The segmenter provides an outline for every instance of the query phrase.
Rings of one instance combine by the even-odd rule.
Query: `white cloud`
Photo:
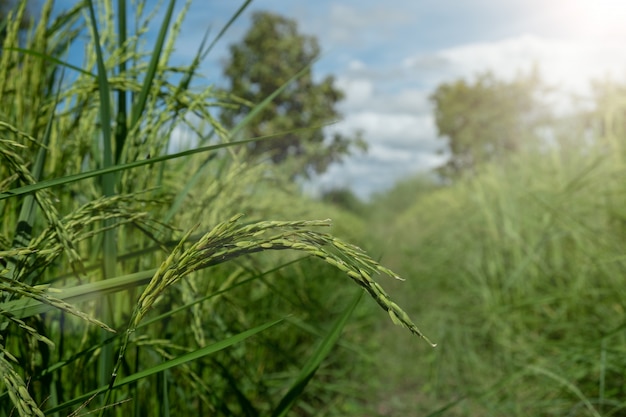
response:
[[[370,157],[380,163],[391,164],[397,163],[404,164],[409,164],[416,161],[423,152],[418,151],[417,149],[395,148],[383,145],[375,144],[369,151]]]
[[[357,71],[362,70],[366,68],[366,66],[363,62],[359,60],[354,59],[350,61],[348,65],[348,69],[351,71]]]
[[[378,82],[384,86],[384,82],[376,81],[379,76],[363,74],[354,76],[346,75],[337,78],[337,85],[345,94],[345,98],[340,104],[341,111],[346,114],[368,110],[373,112],[397,114],[399,113],[416,114],[431,113],[431,105],[428,98],[430,92],[414,88],[407,87],[393,93],[382,91],[378,91],[375,87],[376,83]]]
[[[396,114],[401,113],[415,114],[417,115],[430,114],[432,109],[431,105],[428,98],[430,92],[418,89],[409,88],[407,87],[393,94],[386,94],[381,96],[376,102],[373,107],[378,111]]]
[[[399,147],[403,148],[412,147],[420,147],[419,142],[428,140],[434,138],[436,134],[432,116],[428,114],[406,114],[384,113],[369,111],[364,111],[360,112],[348,114],[343,121],[338,124],[335,128],[336,130],[347,134],[359,129],[364,131],[365,138],[371,144],[384,144],[390,147]]]
[[[350,187],[360,198],[367,199],[374,192],[390,188],[398,180],[407,176],[428,170],[442,164],[446,157],[445,155],[439,155],[432,152],[415,149],[398,150],[384,146],[374,145],[368,154],[352,158],[349,162],[342,165],[334,165],[324,174],[316,179],[317,189],[326,190],[336,188]]]
[[[437,72],[438,83],[461,77],[470,77],[477,73],[489,70],[502,78],[511,79],[522,71],[528,71],[536,65],[542,75],[548,83],[576,92],[586,92],[590,79],[611,75],[618,78],[626,71],[626,62],[621,45],[615,44],[554,40],[531,35],[524,35],[493,42],[473,43],[442,50],[433,54],[426,55],[422,54],[407,58],[403,63],[406,68],[411,68],[428,73]]]
[[[337,86],[344,92],[346,97],[342,105],[349,108],[359,107],[364,103],[368,103],[372,98],[373,92],[374,90],[372,81],[362,78],[339,78],[337,81]]]

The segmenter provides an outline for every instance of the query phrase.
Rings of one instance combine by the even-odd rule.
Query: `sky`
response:
[[[546,83],[561,90],[583,95],[588,94],[589,80],[607,77],[626,83],[626,0],[377,0],[255,0],[218,43],[200,69],[210,83],[222,83],[221,68],[228,55],[228,46],[240,40],[249,27],[251,13],[260,10],[271,11],[296,20],[301,33],[318,37],[324,55],[313,68],[316,78],[332,74],[347,97],[338,107],[344,118],[330,129],[349,134],[361,129],[370,148],[367,154],[350,157],[340,165],[335,165],[305,188],[312,193],[347,186],[363,199],[392,187],[397,180],[431,169],[445,162],[445,139],[438,138],[429,96],[440,84],[463,78],[470,80],[479,72],[491,71],[503,79],[509,79],[536,66]],[[236,0],[193,0],[173,57],[183,63],[190,63],[207,29],[214,37],[242,3]],[[71,0],[60,0],[61,4],[72,4]]]

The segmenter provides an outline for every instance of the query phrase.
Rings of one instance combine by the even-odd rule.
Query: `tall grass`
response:
[[[283,415],[296,406],[301,414],[312,414],[334,395],[332,390],[310,383],[317,372],[348,369],[328,356],[350,357],[339,338],[362,294],[324,278],[328,269],[293,269],[301,260],[281,254],[288,251],[318,260],[359,285],[389,314],[392,320],[420,336],[420,331],[372,278],[379,274],[398,277],[357,248],[324,231],[330,220],[294,220],[294,196],[276,171],[264,165],[248,166],[241,144],[260,138],[232,141],[232,136],[281,90],[266,99],[233,131],[228,132],[214,119],[214,110],[236,98],[219,95],[211,87],[191,88],[199,65],[214,43],[203,42],[189,67],[173,67],[168,63],[189,3],[177,10],[174,0],[164,4],[164,15],[157,38],[149,48],[142,46],[154,15],[146,15],[146,2],[133,3],[135,28],[128,27],[127,3],[86,0],[60,16],[52,16],[52,1],[45,2],[36,25],[26,35],[26,45],[20,45],[16,23],[25,9],[23,1],[9,21],[0,59],[0,231],[2,342],[0,346],[0,374],[4,383],[0,411],[6,415],[77,415],[89,412],[119,415],[211,414],[216,415]],[[64,63],[67,51],[79,35],[88,37],[81,68]],[[173,153],[180,130],[189,131],[195,148]],[[312,302],[308,292],[337,301],[341,308]],[[298,297],[307,300],[309,309],[296,309]],[[311,320],[307,322],[288,315],[294,311]],[[246,8],[245,2],[224,29]]]
[[[624,290],[626,223],[625,153],[620,141],[598,135],[592,144],[586,131],[568,137],[569,147],[529,151],[486,166],[479,175],[450,186],[417,194],[415,203],[396,219],[392,239],[403,251],[385,254],[384,261],[412,278],[398,296],[412,314],[420,315],[425,326],[435,330],[434,337],[441,347],[417,358],[411,372],[397,368],[397,374],[421,388],[420,401],[404,404],[404,411],[427,415],[441,409],[441,415],[520,416],[622,416],[626,407],[624,387],[625,352],[626,294]]]

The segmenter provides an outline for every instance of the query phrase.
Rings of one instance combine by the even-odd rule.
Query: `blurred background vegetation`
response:
[[[187,68],[168,66],[173,41],[185,15],[174,16],[166,4],[164,21],[150,21],[141,1],[133,18],[142,23],[134,33],[124,33],[120,5],[87,1],[55,16],[48,1],[38,10],[21,3],[3,3],[0,66],[0,252],[2,332],[0,412],[4,415],[81,415],[89,411],[114,415],[176,415],[481,416],[617,416],[626,414],[625,290],[626,188],[625,182],[626,86],[607,79],[593,81],[594,104],[564,114],[554,111],[547,97],[551,90],[535,70],[506,82],[489,73],[440,85],[431,96],[437,128],[450,156],[448,162],[433,172],[404,180],[363,202],[348,189],[326,190],[317,200],[304,195],[299,182],[366,148],[359,132],[350,137],[325,134],[324,127],[341,117],[336,106],[344,95],[330,76],[316,83],[312,65],[321,52],[315,38],[300,33],[294,20],[259,11],[241,42],[233,45],[223,69],[229,86],[192,86],[200,60],[212,47],[205,42]],[[332,236],[357,245],[407,281],[377,279],[438,346],[434,348],[392,324],[370,299],[352,302],[359,290],[346,279],[346,269],[369,277],[367,262],[313,227],[308,230],[294,223],[268,224],[264,220],[294,221],[301,219],[332,218]],[[191,270],[149,302],[155,305],[138,328],[126,324],[146,314],[140,307],[152,294],[146,286],[157,270],[187,259],[175,246],[196,225],[220,236],[212,253],[203,252],[212,268]],[[91,33],[82,69],[64,66],[69,45],[84,33]],[[279,233],[280,238],[256,241],[228,220],[244,212],[244,224]],[[296,251],[260,251],[298,243],[309,246],[330,239],[316,248],[329,263]],[[148,52],[140,42],[149,21],[166,29]],[[116,335],[87,324],[72,306],[119,331]],[[118,166],[123,168],[76,180],[70,176]],[[122,389],[109,379],[113,369],[126,378]],[[200,231],[190,234],[188,246],[202,240]],[[179,142],[180,129],[189,132],[190,141]],[[115,363],[121,345],[126,355]],[[193,151],[176,156],[170,150]]]

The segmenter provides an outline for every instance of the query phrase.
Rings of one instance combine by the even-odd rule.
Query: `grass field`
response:
[[[624,414],[624,327],[624,231],[626,217],[623,148],[598,144],[517,155],[502,163],[488,166],[475,178],[438,189],[424,191],[423,180],[414,180],[415,202],[396,214],[387,240],[397,246],[396,251],[387,251],[382,261],[409,278],[406,286],[394,288],[391,292],[438,344],[436,350],[424,349],[407,340],[385,344],[384,359],[406,388],[385,390],[383,398],[398,396],[404,414],[424,415],[449,406],[441,415],[474,415],[611,416]],[[411,181],[401,186],[406,190]]]
[[[8,25],[0,60],[0,320],[0,415],[98,415],[391,416],[618,416],[626,414],[624,289],[626,220],[625,152],[618,133],[607,130],[592,143],[582,132],[571,134],[568,146],[530,150],[484,166],[475,176],[443,186],[424,178],[407,179],[369,203],[354,202],[343,206],[306,198],[272,166],[247,161],[244,140],[272,140],[271,136],[232,141],[250,119],[227,131],[213,116],[230,98],[193,83],[201,57],[211,48],[207,41],[187,68],[167,64],[185,12],[174,14],[173,3],[163,4],[163,21],[149,23],[162,28],[154,44],[142,46],[148,17],[138,7],[139,32],[124,34],[125,20],[114,21],[112,3],[87,1],[59,16],[52,16],[50,1],[43,6],[40,22],[20,39],[17,23]],[[64,65],[65,51],[79,33],[91,35],[81,69]],[[193,147],[171,153],[179,131],[187,131]],[[438,347],[419,337],[422,330]],[[272,97],[252,110],[253,117]]]

